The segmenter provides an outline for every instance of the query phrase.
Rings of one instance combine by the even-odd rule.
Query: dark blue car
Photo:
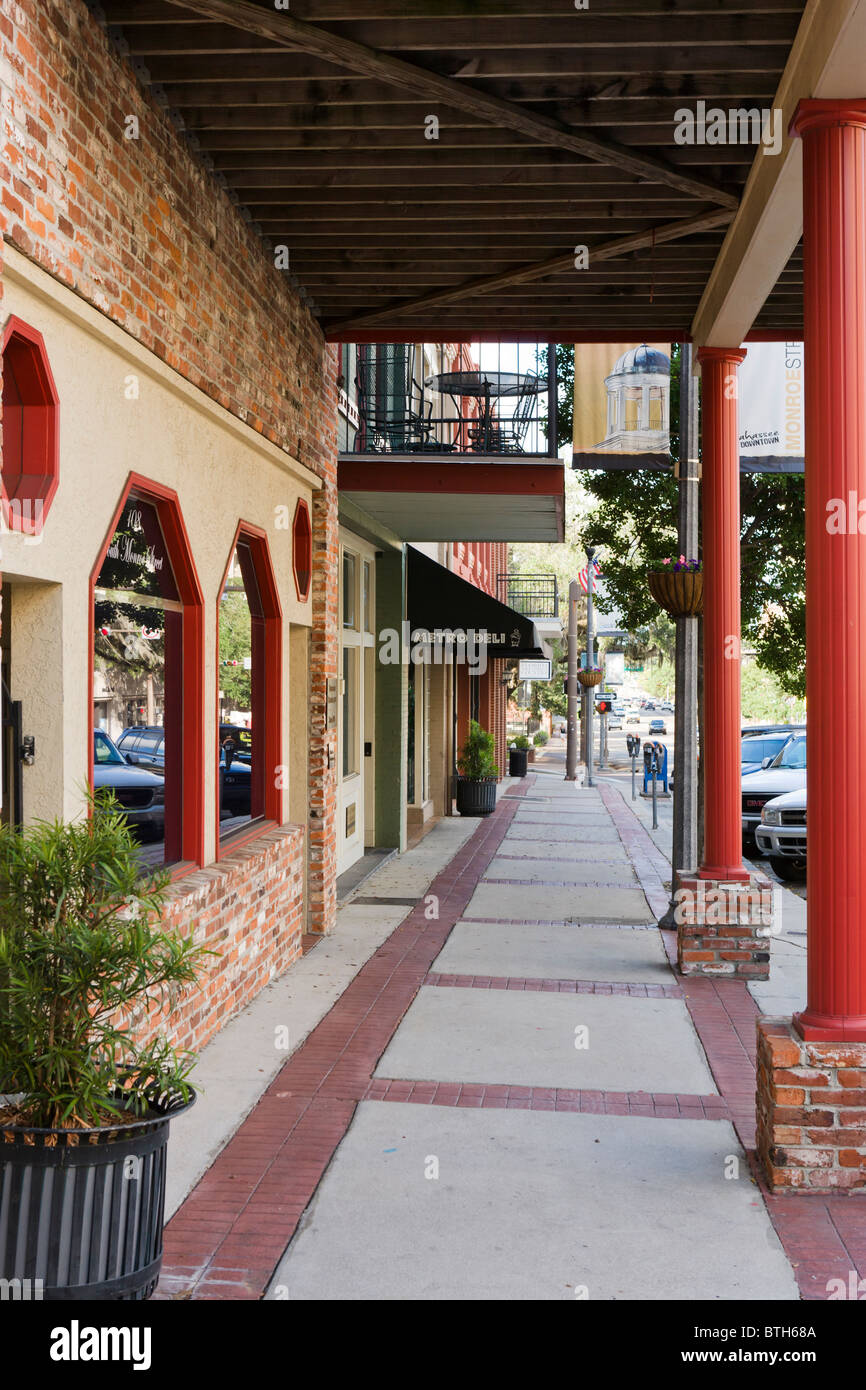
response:
[[[246,728],[221,723],[219,760],[220,776],[220,814],[234,816],[250,815],[251,807],[251,731]],[[125,758],[135,765],[163,774],[165,769],[164,730],[162,726],[131,726],[124,730],[117,743]],[[226,764],[226,749],[232,754]]]

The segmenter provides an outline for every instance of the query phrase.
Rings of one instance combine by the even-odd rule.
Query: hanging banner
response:
[[[745,343],[746,356],[738,371],[738,401],[740,468],[744,471],[796,473],[804,471],[804,369],[803,344],[796,342]]]
[[[609,685],[623,685],[625,677],[625,653],[608,651],[605,656],[604,661],[605,682]]]
[[[575,344],[573,438],[573,467],[613,469],[670,468],[670,343],[636,344]]]

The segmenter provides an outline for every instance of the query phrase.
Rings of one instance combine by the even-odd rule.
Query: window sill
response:
[[[216,862],[220,861],[223,857],[257,839],[262,835],[278,828],[278,821],[262,817],[220,838],[217,845]]]

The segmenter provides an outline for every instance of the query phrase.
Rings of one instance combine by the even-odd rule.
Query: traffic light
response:
[[[596,702],[596,709],[598,713],[606,714],[611,712],[612,708],[612,701],[606,698],[602,698]]]

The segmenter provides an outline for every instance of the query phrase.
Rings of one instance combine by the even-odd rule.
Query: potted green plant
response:
[[[536,748],[544,747],[549,740],[549,736],[545,730],[541,729],[536,732],[533,738],[533,742]]]
[[[509,775],[513,777],[525,777],[527,772],[528,751],[530,747],[529,739],[521,733],[512,739],[509,749]]]
[[[456,780],[456,797],[458,813],[462,815],[481,816],[490,814],[495,808],[498,771],[494,758],[495,741],[493,735],[483,729],[475,720],[470,720],[469,732],[458,759],[459,774]]]
[[[203,949],[160,928],[169,878],[163,873],[145,880],[131,830],[115,803],[101,801],[89,817],[66,823],[36,823],[21,830],[0,826],[0,1279],[30,1281],[37,1297],[56,1300],[142,1299],[154,1292],[161,1264],[167,1140],[170,1118],[193,1103],[195,1094],[187,1079],[193,1061],[160,1035],[145,1043],[136,1036],[151,1009],[169,1003],[196,979]]]

